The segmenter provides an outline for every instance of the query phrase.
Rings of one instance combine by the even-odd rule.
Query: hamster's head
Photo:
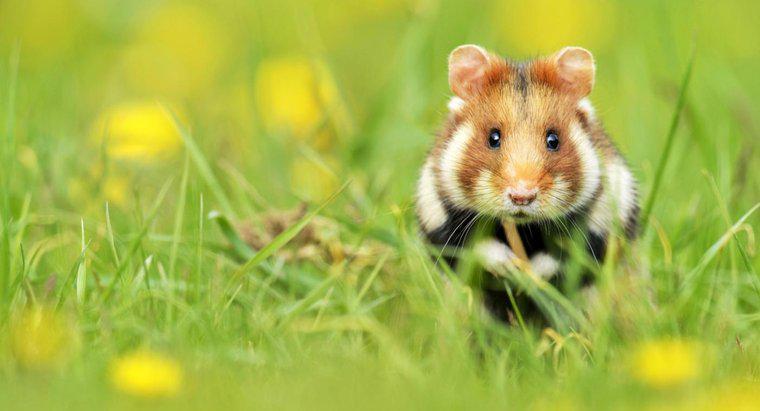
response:
[[[464,45],[455,49],[449,56],[449,84],[455,96],[449,105],[452,115],[449,130],[439,143],[438,154],[439,187],[453,204],[473,209],[484,214],[512,219],[521,222],[552,219],[580,208],[590,200],[599,184],[599,161],[591,139],[593,111],[586,98],[593,88],[595,67],[591,53],[579,47],[567,47],[548,57],[525,62],[511,62],[490,53],[478,46]]]

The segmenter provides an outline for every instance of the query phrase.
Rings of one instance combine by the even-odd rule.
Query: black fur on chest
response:
[[[580,210],[554,221],[523,223],[516,226],[524,247],[529,258],[544,251],[560,261],[563,254],[559,243],[562,238],[572,235],[573,230],[582,230],[589,255],[599,263],[603,260],[606,249],[606,239],[584,229],[586,210]],[[456,251],[468,245],[473,235],[479,228],[483,228],[494,238],[505,243],[511,248],[502,224],[496,218],[479,215],[474,211],[455,208],[445,203],[449,219],[435,231],[425,234],[431,243],[445,249],[453,249],[454,253],[448,253],[444,258],[452,268],[456,268],[457,262]],[[484,304],[496,318],[503,320],[511,318],[511,309],[507,303],[508,298],[506,291],[502,288],[483,287]],[[518,304],[525,315],[529,317],[542,318],[538,308],[527,296],[518,297]],[[563,277],[562,271],[548,281],[555,287],[559,287]],[[593,275],[586,273],[580,278],[582,286],[593,282]]]
[[[541,252],[546,252],[553,254],[557,252],[557,240],[570,235],[575,230],[584,230],[588,252],[598,263],[604,259],[606,239],[582,229],[585,227],[586,210],[582,209],[553,221],[523,223],[516,225],[526,252],[529,257]],[[431,244],[441,247],[458,249],[466,246],[478,227],[486,226],[493,237],[512,247],[507,240],[503,227],[496,218],[487,216],[479,215],[475,211],[455,208],[449,204],[444,203],[448,216],[446,222],[434,231],[426,234],[428,240]]]

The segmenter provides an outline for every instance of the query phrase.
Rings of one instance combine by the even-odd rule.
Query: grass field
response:
[[[757,250],[760,194],[760,26],[759,2],[677,1],[608,2],[595,0],[514,2],[428,0],[314,1],[190,1],[0,0],[0,409],[441,409],[760,409],[760,255]],[[418,170],[447,109],[446,57],[451,48],[473,42],[518,59],[548,53],[567,45],[583,45],[596,55],[598,78],[591,100],[641,183],[642,203],[651,213],[638,244],[613,247],[619,257],[597,268],[599,305],[584,308],[574,287],[532,289],[531,295],[557,311],[549,326],[504,327],[482,311],[477,288],[469,279],[434,267],[416,230],[412,201]],[[588,263],[578,255],[567,270],[578,270]]]

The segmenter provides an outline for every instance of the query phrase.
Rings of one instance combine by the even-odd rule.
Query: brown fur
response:
[[[556,249],[555,235],[570,234],[568,226],[582,230],[590,255],[597,261],[602,261],[606,253],[608,235],[613,232],[616,217],[624,224],[628,238],[635,238],[638,210],[634,179],[585,98],[593,87],[595,67],[591,53],[579,47],[567,47],[549,57],[524,63],[509,62],[492,55],[479,46],[465,45],[453,50],[449,60],[449,85],[458,98],[450,102],[451,113],[436,141],[427,163],[420,180],[417,212],[427,239],[436,246],[460,248],[470,242],[470,232],[480,216],[512,220],[528,257],[554,258]],[[481,257],[487,262],[499,264],[509,257],[513,241],[497,223],[488,241],[496,240],[496,248],[489,247]],[[503,291],[486,290],[486,303],[499,318],[504,318],[507,297]],[[559,136],[559,148],[553,152],[547,148],[546,137],[550,130]],[[489,135],[493,128],[501,133],[500,147],[489,148]],[[547,275],[558,278],[562,268],[558,265]],[[458,262],[455,256],[445,258],[452,267]],[[622,216],[610,204],[622,204]],[[618,203],[610,197],[615,195],[626,202]],[[435,184],[436,193],[430,194],[429,186]],[[506,252],[498,247],[503,242]]]
[[[469,197],[475,197],[476,181],[483,170],[491,171],[494,177],[491,183],[495,190],[502,191],[521,180],[532,182],[542,191],[551,189],[555,177],[559,176],[569,182],[571,193],[577,193],[581,184],[578,153],[569,136],[571,127],[575,123],[588,130],[591,126],[587,115],[579,116],[578,96],[567,91],[562,81],[556,73],[556,64],[548,59],[535,61],[526,66],[513,65],[501,59],[501,64],[492,64],[482,88],[472,95],[462,110],[451,115],[434,149],[434,155],[439,155],[459,125],[466,121],[472,124],[477,136],[469,142],[459,172],[459,183]],[[487,142],[489,131],[494,128],[500,129],[502,137],[502,147],[497,150],[489,149]],[[554,153],[546,149],[546,132],[551,129],[560,136],[560,149]],[[505,170],[513,170],[515,175],[508,174]]]

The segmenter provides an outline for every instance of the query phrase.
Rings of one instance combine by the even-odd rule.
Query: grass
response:
[[[549,35],[499,12],[501,3],[438,2],[378,7],[284,2],[230,3],[218,9],[188,2],[170,19],[173,30],[151,32],[153,9],[139,2],[76,11],[57,37],[45,39],[45,29],[25,30],[45,17],[21,1],[0,6],[0,244],[0,409],[101,408],[235,409],[264,408],[533,409],[686,408],[752,404],[760,369],[760,259],[756,245],[760,200],[758,86],[754,80],[760,57],[743,43],[759,34],[750,19],[754,5],[612,3],[603,16],[576,15],[557,1],[550,14],[530,13],[557,24],[557,44],[582,43],[596,54],[599,77],[591,100],[640,181],[645,227],[636,245],[612,244],[613,257],[599,268],[588,261],[578,243],[568,242],[568,280],[557,289],[517,274],[512,303],[531,298],[551,313],[548,328],[520,317],[519,326],[504,327],[481,310],[478,280],[464,265],[457,273],[434,265],[416,231],[412,200],[417,173],[444,112],[447,96],[445,55],[458,44],[473,42],[520,57],[549,50]],[[123,392],[112,381],[114,363],[135,350],[148,350],[176,362],[183,374],[180,392],[159,399]],[[100,135],[92,125],[104,110],[126,100],[156,108],[164,120],[121,134],[115,121]],[[262,105],[277,105],[262,79],[261,67],[280,67],[298,84],[302,64],[306,60],[305,88],[285,89],[288,125],[279,124]],[[599,303],[588,307],[572,278],[589,266],[597,276]],[[153,47],[171,45],[158,66],[140,59],[143,42]],[[165,147],[161,153],[128,157],[113,148]],[[43,328],[23,325],[32,307],[44,307]],[[532,43],[503,34],[505,24],[522,24]],[[196,29],[214,44],[176,42],[193,38]],[[595,21],[606,19],[621,24],[601,27],[593,37]]]

